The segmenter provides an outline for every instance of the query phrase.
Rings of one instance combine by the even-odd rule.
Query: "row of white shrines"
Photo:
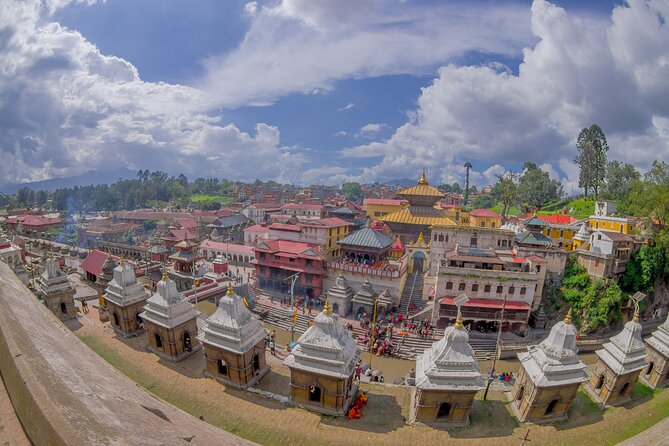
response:
[[[108,283],[105,296],[107,316],[117,334],[126,337],[147,333],[150,350],[167,360],[178,361],[203,348],[207,375],[226,385],[247,389],[262,378],[269,369],[265,359],[265,331],[259,319],[251,312],[229,283],[227,294],[221,298],[217,309],[198,331],[196,308],[178,292],[175,283],[165,273],[150,298],[136,278],[132,267],[123,261],[113,269],[113,279]],[[598,402],[607,405],[624,404],[631,399],[634,386],[639,376],[654,389],[669,384],[669,318],[644,342],[637,312],[632,320],[597,353],[599,359],[592,373],[588,376],[585,364],[578,358],[576,342],[577,331],[572,323],[570,309],[564,320],[555,324],[544,341],[519,354],[520,366],[510,397],[515,414],[520,421],[553,422],[565,419],[581,383]],[[332,312],[326,299],[323,311],[314,318],[313,323],[301,337],[283,363],[291,370],[290,402],[313,411],[336,416],[345,416],[358,391],[354,379],[354,369],[359,360],[359,351],[350,333]],[[415,385],[412,389],[410,421],[442,426],[467,425],[475,394],[485,387],[479,364],[469,343],[469,336],[459,314],[456,323],[446,329],[443,337],[416,359]],[[75,315],[73,297],[74,289],[55,261],[49,259],[39,285],[46,305],[62,319]]]

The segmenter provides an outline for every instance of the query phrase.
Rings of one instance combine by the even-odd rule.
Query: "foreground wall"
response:
[[[156,398],[113,368],[85,345],[36,299],[7,266],[0,262],[0,371],[13,405],[28,435],[35,445],[132,444],[152,444],[175,445],[192,444],[205,445],[218,444],[233,445],[250,443],[195,418]]]

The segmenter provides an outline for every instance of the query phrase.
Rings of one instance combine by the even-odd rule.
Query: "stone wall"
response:
[[[252,444],[195,418],[157,398],[124,376],[86,346],[25,288],[7,265],[0,264],[0,370],[14,408],[34,444],[63,445],[107,444],[149,444],[182,445],[188,442],[195,445],[228,444],[233,445]]]

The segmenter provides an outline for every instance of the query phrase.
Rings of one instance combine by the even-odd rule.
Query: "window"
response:
[[[479,288],[479,285],[477,284],[472,284],[471,289],[472,292],[477,292]]]
[[[447,282],[446,285],[446,289],[448,290],[452,290],[453,288],[453,283],[451,282]]]
[[[560,230],[560,234],[559,236],[560,238],[564,238],[564,230]]]
[[[435,234],[433,236],[433,241],[438,241],[438,236],[439,235]]]
[[[495,222],[492,222],[491,225],[492,228],[495,228],[496,226]]]
[[[463,282],[459,284],[459,291],[464,291],[466,288],[466,284]]]
[[[306,261],[305,265],[308,266],[312,266],[313,262],[311,259],[306,259]]]
[[[500,294],[503,293],[503,286],[500,285],[496,287],[496,293]]]
[[[487,284],[485,285],[484,286],[484,293],[490,293],[491,289],[491,285]]]
[[[445,242],[448,242],[449,240],[449,236],[447,235],[445,235]]]
[[[439,237],[438,236],[440,242],[444,242],[444,235],[442,234],[440,234]]]
[[[476,247],[477,245],[477,239],[476,237],[472,237],[470,241],[470,247]]]
[[[515,288],[516,287],[513,286],[509,287],[508,292],[508,293],[512,295],[515,294]]]
[[[218,373],[221,375],[227,376],[228,375],[227,366],[224,360],[223,359],[219,359],[217,362]]]
[[[485,221],[481,221],[480,223],[480,227],[484,228],[485,226]]]
[[[521,287],[520,290],[520,295],[525,295],[527,290],[526,287]]]
[[[547,407],[544,415],[547,416],[551,415],[554,411],[558,403],[558,401],[556,398],[549,403]]]
[[[311,385],[310,387],[309,385],[309,401],[312,402],[320,403],[321,401],[321,388],[315,385]]]

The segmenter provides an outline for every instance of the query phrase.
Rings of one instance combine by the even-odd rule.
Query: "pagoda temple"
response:
[[[437,189],[429,185],[424,171],[417,184],[396,193],[409,202],[409,206],[381,217],[380,220],[387,224],[393,233],[399,235],[405,244],[416,239],[421,232],[431,238],[431,225],[456,225],[454,221],[446,216],[444,211],[435,207],[438,201],[446,196]]]
[[[164,270],[162,278],[156,285],[157,290],[155,294],[148,299],[140,316],[144,322],[149,342],[149,349],[158,355],[171,361],[180,361],[203,347],[196,336],[198,332],[196,320],[199,313],[190,302],[181,296],[177,290],[175,282],[169,278],[168,273]]]
[[[580,384],[588,379],[585,369],[586,365],[578,358],[576,342],[577,330],[571,322],[571,308],[564,320],[553,326],[547,338],[538,345],[529,346],[526,352],[517,354],[521,365],[512,393],[512,406],[517,413],[518,419],[522,422],[548,423],[567,419],[567,412],[575,397]]]
[[[630,401],[632,396],[632,390],[642,370],[646,365],[645,359],[646,355],[642,335],[642,327],[639,321],[638,307],[632,320],[626,323],[622,331],[617,335],[611,338],[609,342],[604,344],[602,349],[595,352],[599,358],[594,371],[590,378],[588,390],[605,405],[620,405]]]
[[[291,372],[291,401],[308,409],[325,414],[339,416],[345,415],[358,389],[353,383],[354,368],[359,356],[356,342],[342,325],[337,315],[332,313],[328,300],[326,299],[323,311],[314,318],[313,323],[299,338],[296,345],[284,362]]]
[[[265,332],[260,321],[245,305],[243,299],[234,292],[232,282],[228,282],[227,294],[220,299],[217,310],[205,321],[204,326],[198,337],[204,347],[206,366],[205,374],[214,378],[224,384],[245,389],[257,382],[269,369],[265,359]]]
[[[123,257],[122,257],[119,265],[113,269],[113,278],[107,285],[105,297],[107,311],[111,318],[111,324],[115,332],[124,337],[130,337],[139,335],[143,332],[142,321],[139,316],[148,297],[142,285],[137,281],[133,267],[126,263]]]
[[[468,342],[469,336],[462,323],[462,316],[459,312],[455,324],[446,328],[443,337],[420,355],[416,361],[416,385],[412,391],[412,402],[410,412],[410,422],[421,422],[431,424],[454,426],[467,425],[475,394],[485,387],[473,349]]]
[[[669,315],[666,321],[655,330],[650,337],[646,339],[647,367],[642,374],[642,379],[648,383],[652,388],[659,388],[669,385]]]
[[[190,289],[194,284],[196,272],[196,263],[205,257],[197,252],[197,244],[189,240],[183,240],[175,245],[176,253],[169,256],[169,260],[173,260],[173,272],[172,276],[176,283],[178,289],[182,291]]]
[[[332,312],[338,315],[344,317],[350,313],[352,309],[352,300],[354,293],[353,289],[348,284],[343,274],[341,272],[335,280],[335,284],[331,287],[327,289],[326,295],[330,302],[332,302]]]
[[[64,320],[76,317],[76,308],[74,304],[74,298],[75,290],[67,277],[63,272],[56,259],[46,259],[45,269],[39,278],[38,288],[39,292],[43,295],[44,303],[50,311],[60,319]]]

